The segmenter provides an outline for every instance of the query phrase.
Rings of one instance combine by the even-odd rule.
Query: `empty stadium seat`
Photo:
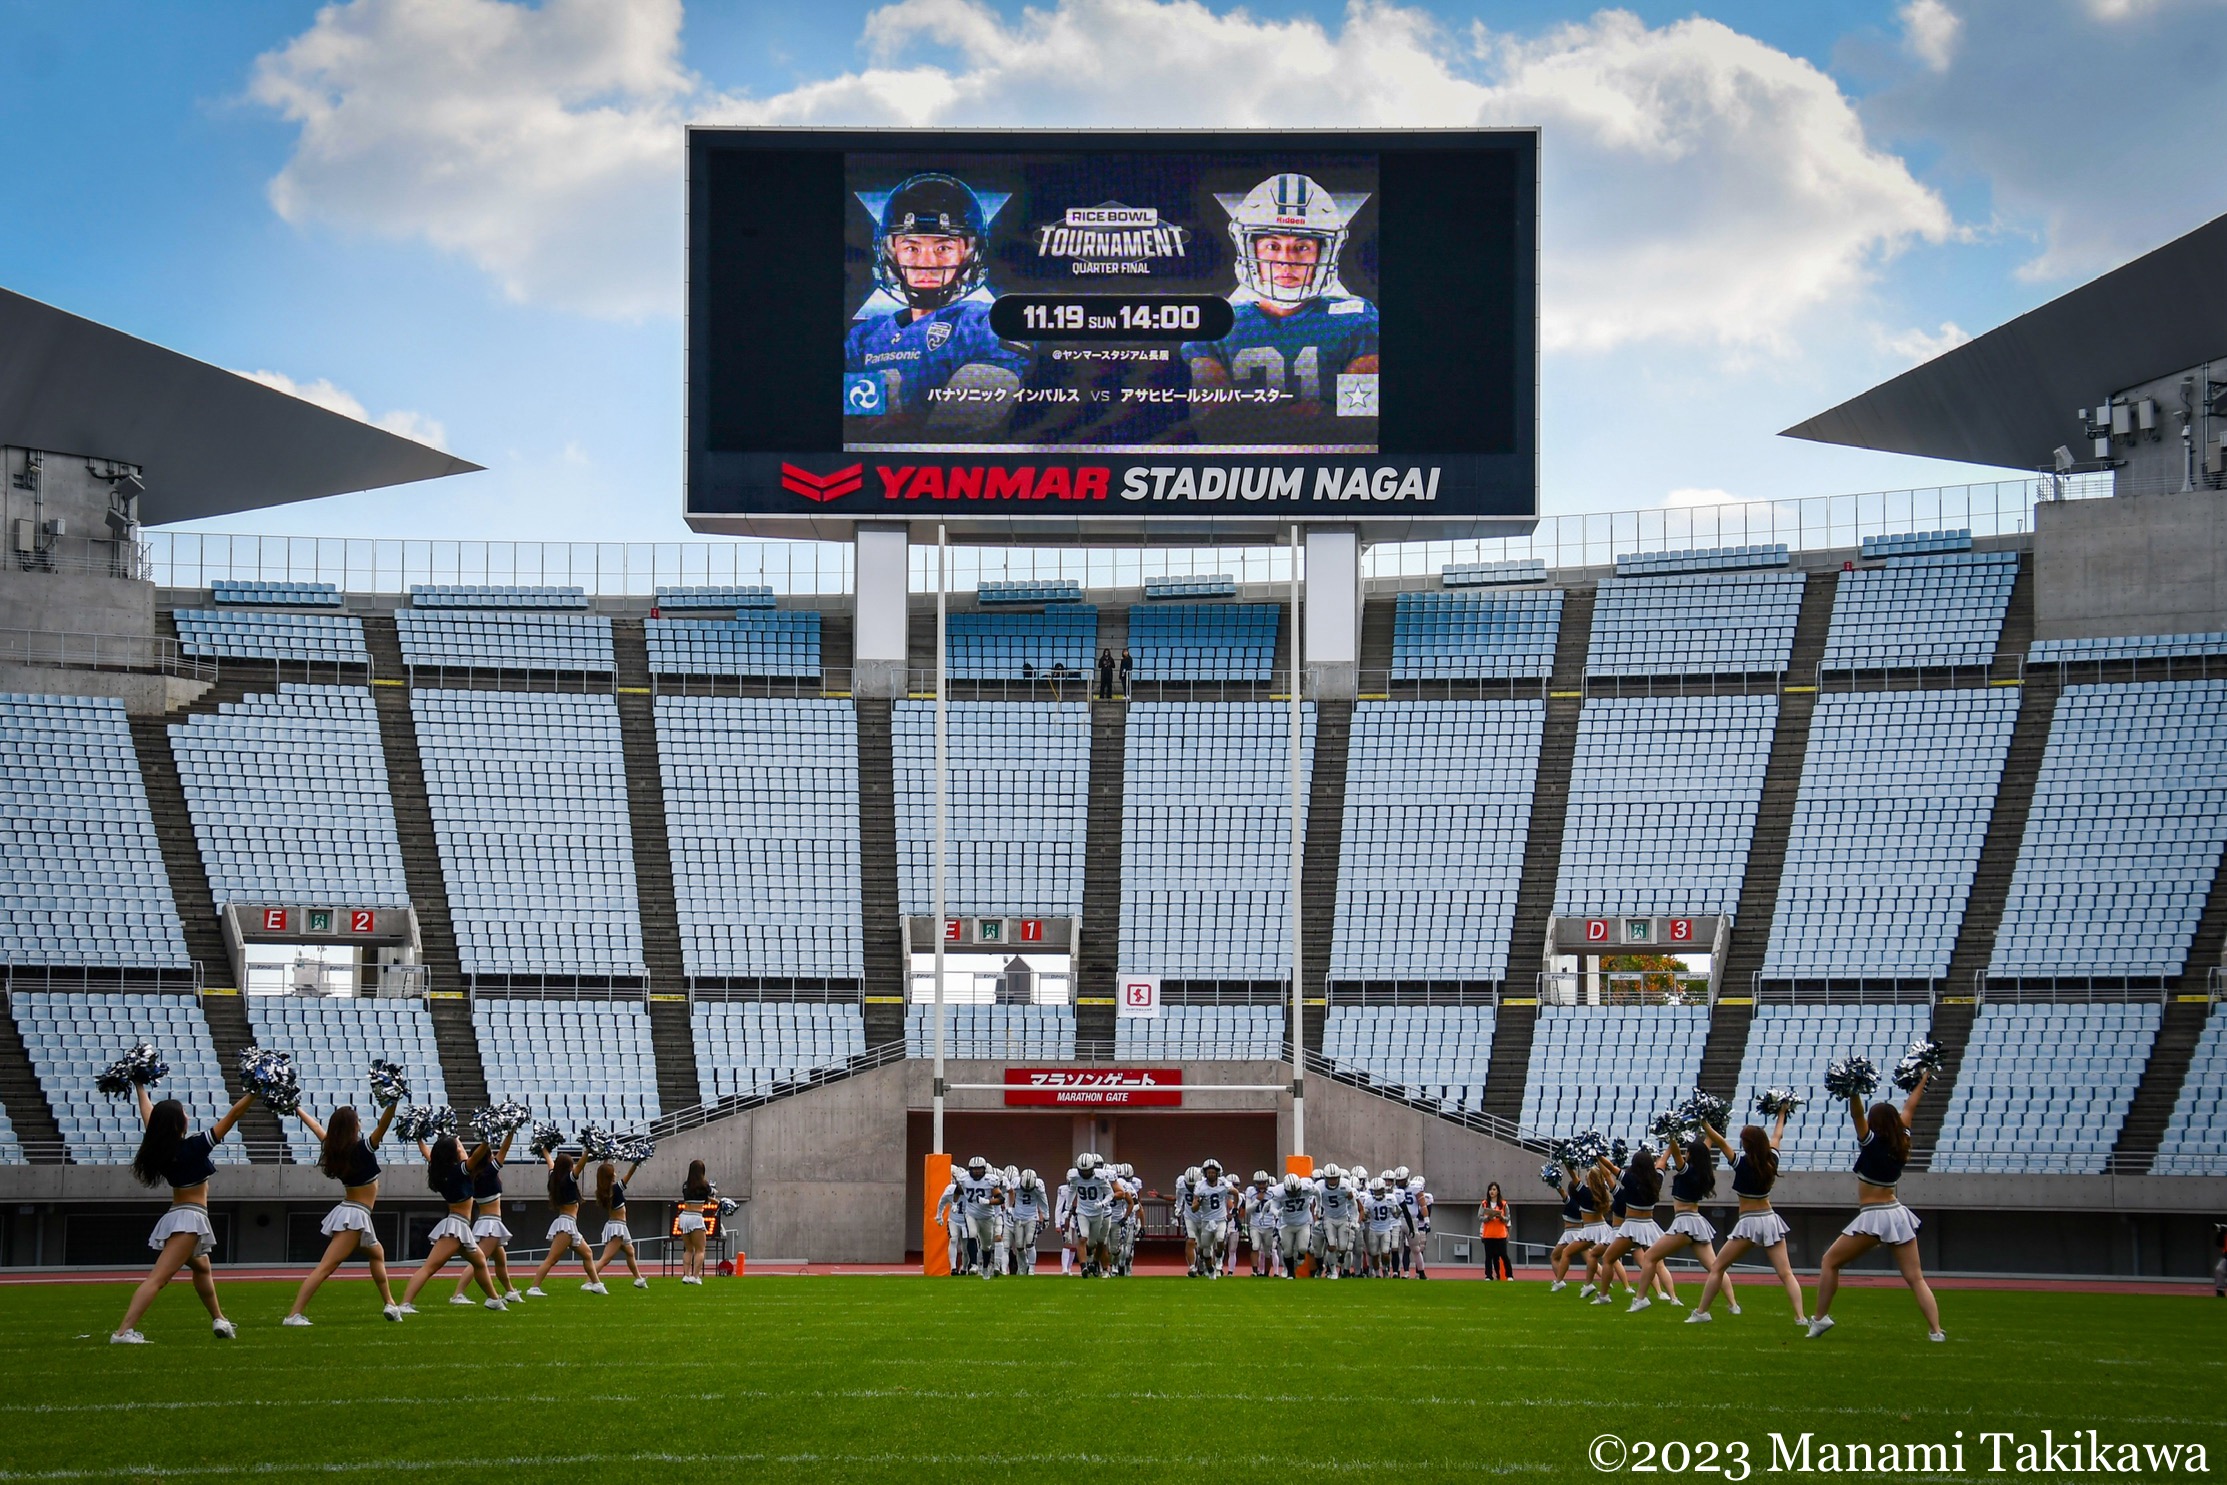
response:
[[[1398,681],[1477,679],[1545,679],[1551,674],[1564,600],[1562,589],[1484,593],[1400,593],[1395,602],[1391,680]]]
[[[1097,612],[1094,606],[1075,604],[1051,608],[1039,613],[961,612],[948,615],[948,671],[953,680],[1000,681],[1047,678],[1055,665],[1062,666],[1080,682],[1091,674],[1097,651]]]
[[[2227,1006],[2217,1003],[2210,1008],[2152,1166],[2153,1174],[2227,1176]]]
[[[1599,584],[1586,668],[1590,677],[1780,673],[1788,667],[1804,586],[1803,575],[1789,572],[1762,572],[1750,574],[1608,579]]]
[[[1890,558],[1884,566],[1841,572],[1821,665],[1824,672],[1991,666],[2017,572],[2017,553],[1991,552]]]
[[[1442,587],[1449,588],[1544,582],[1547,577],[1547,564],[1544,558],[1526,558],[1463,564],[1450,564],[1442,568],[1440,576]]]
[[[411,695],[427,793],[464,974],[645,976],[619,718],[613,696],[464,690],[418,690]]]
[[[1076,1056],[1076,1034],[1073,1008],[1063,1005],[947,1004],[945,1008],[945,1056],[954,1059],[1020,1059],[1029,1062],[1072,1062]],[[909,1058],[931,1058],[934,1052],[933,1005],[911,1004],[906,1013],[906,1053]]]
[[[1086,703],[947,702],[948,761],[946,910],[949,915],[1079,916],[1082,906],[1091,740],[1091,715]],[[935,706],[927,702],[898,701],[892,713],[901,912],[918,915],[933,912]]]
[[[2020,702],[2015,690],[1993,689],[1834,692],[1817,697],[1762,973],[1763,979],[1936,979],[1946,974],[1993,809]]]
[[[312,613],[178,610],[173,615],[183,653],[191,657],[366,665],[369,659],[361,620],[353,615]]]
[[[0,1107],[0,1166],[28,1164],[26,1154],[17,1136],[6,1110]]]
[[[1935,1172],[2097,1172],[2103,1170],[2129,1108],[2156,1035],[2162,1011],[2155,1001],[2137,1004],[1985,1004],[1980,1007],[1964,1051],[1931,1166]]]
[[[371,693],[363,688],[285,685],[278,695],[256,695],[169,727],[169,738],[215,905],[318,902],[353,907],[409,906],[377,715]]]
[[[2066,687],[2059,699],[1987,973],[1996,978],[2160,978],[2181,972],[2227,838],[2227,680]]]
[[[662,784],[684,967],[691,978],[863,979],[857,720],[848,700],[660,697],[655,704]]]
[[[244,1002],[257,1044],[291,1053],[303,1092],[303,1106],[322,1122],[340,1105],[354,1105],[368,1135],[382,1113],[369,1094],[368,1071],[373,1058],[397,1063],[406,1071],[411,1103],[437,1107],[450,1103],[430,1016],[423,1000],[396,998],[333,998],[251,995]],[[281,1120],[296,1164],[315,1164],[319,1157],[319,1143],[297,1119]],[[421,1157],[412,1142],[391,1137],[378,1148],[379,1159],[387,1164],[420,1162]]]
[[[1530,817],[1545,711],[1540,701],[1363,701],[1354,710],[1349,751],[1330,981],[1497,981],[1502,980]]]
[[[1691,1094],[1710,1020],[1706,1005],[1654,1006],[1549,1006],[1539,1008],[1526,1079],[1521,1124],[1527,1131],[1560,1138],[1597,1129],[1610,1138],[1644,1138],[1655,1114]]]
[[[1810,1101],[1790,1119],[1780,1150],[1783,1170],[1846,1170],[1857,1149],[1847,1109],[1822,1093],[1823,1074],[1831,1061],[1858,1056],[1869,1059],[1884,1075],[1891,1072],[1914,1038],[1929,1031],[1931,1006],[1922,1004],[1758,1005],[1751,1023],[1737,1089],[1733,1096],[1735,1121],[1769,1123],[1753,1110],[1753,1096],[1767,1088],[1789,1088]],[[1728,1182],[1720,1171],[1720,1196],[1730,1190]]]
[[[1332,1005],[1327,1010],[1323,1036],[1323,1055],[1339,1067],[1358,1072],[1389,1091],[1436,1104],[1445,1113],[1476,1113],[1483,1108],[1495,1025],[1495,1009],[1490,1005]]]
[[[1138,682],[1269,681],[1273,675],[1279,607],[1273,604],[1164,604],[1133,605],[1129,610],[1127,644],[1134,662],[1133,679]]]
[[[2084,663],[2153,660],[2227,656],[2227,633],[2214,632],[2112,637],[2091,637],[2039,640],[2030,647],[2027,662],[2030,667],[2046,665],[2067,666]]]
[[[644,624],[650,671],[659,675],[697,675],[814,679],[821,675],[821,615],[815,611],[770,611],[744,612],[729,620],[648,619]]]
[[[817,1069],[840,1065],[866,1052],[861,1007],[857,1002],[729,1002],[698,1000],[692,1008],[693,1036],[702,1102],[709,1104],[726,1097],[767,1092],[779,1084],[797,1081]]]
[[[1731,914],[1737,906],[1777,716],[1775,695],[1596,698],[1585,703],[1579,720],[1554,902],[1557,916],[1634,913]]]
[[[121,700],[0,693],[0,964],[190,971],[191,964]]]
[[[770,585],[726,585],[722,586],[659,586],[654,589],[653,604],[661,611],[675,612],[772,609],[777,606],[774,591]]]
[[[1159,1017],[1120,1019],[1116,1022],[1116,1058],[1126,1061],[1191,1060],[1284,1061],[1290,1056],[1285,1043],[1286,1012],[1280,1004],[1211,1005],[1163,1004]]]
[[[1238,590],[1234,576],[1228,573],[1209,576],[1149,578],[1144,581],[1143,590],[1146,598],[1153,601],[1209,598],[1236,597]]]
[[[212,601],[219,604],[270,607],[339,607],[342,601],[338,586],[329,583],[268,580],[215,579],[211,584]]]
[[[427,584],[412,586],[409,591],[413,607],[421,609],[443,608],[585,611],[590,606],[583,587],[488,584]]]
[[[1188,980],[1287,980],[1291,957],[1289,866],[1292,819],[1288,706],[1280,703],[1138,703],[1129,707],[1124,766],[1120,970]],[[1315,716],[1312,703],[1305,705],[1300,776],[1311,780]],[[1299,828],[1305,827],[1303,787]]]
[[[1082,584],[1076,579],[1033,579],[985,580],[977,585],[977,602],[984,604],[1055,604],[1077,602],[1082,598]]]
[[[1905,533],[1863,537],[1859,544],[1860,556],[1866,561],[1910,555],[1967,552],[1972,549],[1972,534],[1968,527],[1950,530]]]
[[[1784,543],[1685,549],[1652,553],[1628,553],[1615,558],[1615,575],[1621,577],[1716,572],[1746,569],[1786,567],[1790,560],[1789,546]]]
[[[97,1091],[94,1080],[107,1065],[141,1042],[149,1043],[172,1071],[151,1097],[176,1099],[185,1105],[191,1131],[207,1130],[231,1105],[209,1029],[197,1000],[185,995],[19,991],[11,997],[11,1011],[71,1159],[78,1164],[129,1164],[142,1137],[143,1125],[134,1099],[113,1099]],[[247,1158],[236,1132],[217,1152],[218,1163],[245,1163]]]
[[[404,609],[395,614],[403,662],[410,667],[447,668],[463,670],[608,674],[615,670],[610,620],[600,615],[483,612]]]
[[[655,1061],[645,1004],[637,1000],[551,1000],[479,997],[473,1003],[473,1020],[490,1097],[495,1101],[514,1100],[531,1107],[537,1119],[553,1120],[575,1135],[582,1124],[592,1121],[614,1131],[635,1129],[660,1116]]]

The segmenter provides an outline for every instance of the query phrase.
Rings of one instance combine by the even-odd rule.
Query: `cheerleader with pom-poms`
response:
[[[1770,1193],[1778,1173],[1778,1153],[1790,1110],[1780,1109],[1770,1133],[1753,1123],[1742,1126],[1737,1149],[1720,1129],[1704,1121],[1699,1132],[1733,1164],[1732,1189],[1738,1203],[1738,1218],[1725,1245],[1719,1250],[1700,1299],[1686,1323],[1707,1323],[1714,1320],[1710,1310],[1719,1289],[1729,1289],[1731,1266],[1752,1248],[1762,1249],[1774,1267],[1787,1294],[1797,1323],[1806,1323],[1801,1286],[1792,1269],[1788,1244],[1789,1225],[1771,1208]]]
[[[700,1159],[691,1161],[683,1183],[676,1227],[682,1238],[684,1254],[682,1284],[702,1285],[709,1232],[708,1217],[720,1208],[716,1189],[708,1179],[705,1163]]]
[[[1673,1223],[1641,1254],[1640,1293],[1630,1302],[1629,1313],[1650,1307],[1650,1288],[1667,1288],[1669,1302],[1677,1305],[1675,1285],[1665,1262],[1690,1246],[1706,1269],[1716,1268],[1715,1229],[1701,1213],[1700,1206],[1715,1192],[1715,1158],[1707,1138],[1697,1130],[1689,1139],[1671,1138],[1666,1145],[1666,1156],[1673,1169],[1671,1184]],[[1729,1269],[1723,1286],[1727,1305],[1734,1315],[1741,1312],[1733,1297]]]
[[[1549,1292],[1557,1292],[1567,1286],[1567,1274],[1573,1260],[1584,1257],[1593,1240],[1587,1234],[1589,1216],[1586,1205],[1587,1192],[1584,1180],[1575,1166],[1561,1156],[1559,1189],[1564,1197],[1562,1212],[1562,1233],[1551,1255],[1550,1266],[1553,1277]],[[1542,1168],[1542,1180],[1555,1167]]]
[[[1910,1132],[1917,1108],[1940,1058],[1939,1045],[1921,1038],[1897,1070],[1896,1083],[1909,1094],[1900,1109],[1885,1100],[1864,1108],[1866,1092],[1848,1091],[1846,1099],[1859,1147],[1853,1169],[1857,1178],[1859,1211],[1822,1259],[1817,1306],[1807,1332],[1812,1339],[1823,1335],[1835,1325],[1829,1314],[1843,1267],[1881,1244],[1888,1246],[1926,1324],[1929,1341],[1945,1341],[1936,1300],[1923,1274],[1916,1239],[1920,1222],[1900,1201],[1896,1188],[1910,1156]]]
[[[597,1201],[607,1215],[602,1233],[603,1250],[598,1261],[600,1269],[607,1270],[616,1256],[623,1255],[635,1289],[646,1289],[649,1285],[639,1266],[635,1243],[628,1218],[626,1187],[636,1177],[642,1157],[637,1156],[630,1161],[623,1178],[618,1175],[615,1161],[607,1160],[599,1164],[596,1176]]]
[[[505,1108],[524,1114],[515,1104],[478,1112],[474,1123],[482,1138],[465,1161],[473,1179],[474,1213],[472,1226],[475,1238],[506,1303],[522,1300],[507,1264],[507,1245],[514,1235],[502,1219],[503,1199],[502,1171],[521,1120],[506,1119]],[[471,1276],[461,1276],[450,1303],[471,1303],[466,1292]]]
[[[428,1185],[445,1203],[448,1213],[429,1233],[431,1247],[428,1257],[408,1283],[401,1308],[404,1314],[416,1314],[414,1301],[420,1290],[454,1258],[462,1255],[485,1295],[484,1308],[504,1312],[508,1307],[498,1290],[473,1229],[474,1193],[472,1172],[467,1168],[460,1143],[454,1132],[441,1132],[426,1151]]]
[[[1621,1272],[1624,1255],[1636,1251],[1644,1255],[1663,1237],[1663,1230],[1654,1219],[1653,1211],[1660,1201],[1662,1181],[1653,1152],[1644,1143],[1630,1153],[1629,1163],[1620,1177],[1611,1205],[1612,1240],[1601,1255],[1600,1266],[1605,1280],[1591,1302],[1608,1304],[1606,1275]],[[1644,1309],[1649,1275],[1644,1264],[1631,1309]],[[1674,1290],[1667,1297],[1676,1304]]]
[[[167,1185],[171,1188],[171,1206],[152,1231],[148,1246],[158,1254],[149,1274],[134,1291],[120,1325],[111,1337],[112,1343],[143,1344],[147,1339],[137,1328],[141,1319],[181,1266],[190,1270],[192,1285],[211,1316],[214,1337],[229,1340],[237,1334],[234,1324],[223,1315],[209,1257],[215,1242],[207,1208],[209,1183],[215,1171],[213,1154],[257,1095],[249,1091],[205,1132],[189,1135],[186,1109],[177,1099],[151,1100],[147,1089],[168,1071],[144,1046],[123,1061],[134,1065],[121,1073],[122,1063],[103,1075],[103,1090],[118,1091],[114,1082],[120,1075],[136,1097],[145,1130],[131,1169],[142,1186]]]
[[[321,1144],[319,1170],[342,1185],[343,1199],[326,1217],[320,1231],[329,1238],[327,1249],[316,1268],[305,1278],[282,1325],[305,1328],[312,1323],[305,1314],[307,1306],[322,1285],[353,1252],[364,1251],[385,1319],[399,1322],[404,1314],[392,1295],[385,1257],[372,1218],[382,1169],[375,1153],[396,1114],[396,1105],[389,1102],[369,1136],[363,1135],[359,1112],[350,1104],[335,1109],[328,1123],[322,1125],[303,1107],[295,1111],[302,1123]]]
[[[546,1155],[549,1166],[548,1199],[554,1215],[547,1234],[550,1247],[526,1292],[530,1297],[544,1297],[543,1283],[568,1251],[575,1251],[587,1278],[581,1292],[599,1295],[608,1294],[599,1274],[596,1259],[577,1223],[582,1194],[577,1173],[583,1158],[553,1148]]]

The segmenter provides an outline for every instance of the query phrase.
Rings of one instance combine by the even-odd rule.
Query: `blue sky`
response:
[[[265,374],[489,466],[484,475],[249,514],[225,529],[331,535],[677,539],[680,523],[679,131],[686,120],[940,124],[1538,124],[1545,130],[1543,509],[1570,512],[1853,491],[1993,477],[1991,472],[1794,443],[1775,431],[2227,210],[2227,175],[2203,149],[2227,103],[2227,0],[1816,0],[1702,5],[1165,3],[1160,0],[1051,0],[1036,7],[922,0],[887,5],[463,0],[228,0],[224,5],[0,0],[0,146],[12,170],[0,283],[218,364]]]

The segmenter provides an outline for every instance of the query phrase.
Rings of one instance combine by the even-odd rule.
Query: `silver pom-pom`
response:
[[[638,1165],[650,1159],[655,1149],[655,1142],[644,1136],[619,1137],[614,1143],[616,1158],[619,1162],[631,1165]]]
[[[405,1070],[399,1063],[373,1058],[369,1070],[370,1093],[374,1104],[383,1108],[405,1103],[409,1097],[409,1087]]]
[[[598,1163],[618,1159],[613,1134],[592,1121],[580,1129],[578,1138],[585,1161]]]
[[[459,1128],[459,1116],[453,1107],[443,1105],[430,1109],[427,1121],[427,1139],[434,1140],[457,1135]]]
[[[531,1127],[530,1150],[535,1156],[545,1158],[560,1149],[567,1141],[567,1136],[558,1124],[548,1121],[535,1121]]]
[[[739,1208],[740,1203],[728,1197],[718,1197],[717,1202],[718,1213],[723,1217],[731,1217]]]
[[[248,1092],[257,1095],[273,1113],[283,1116],[297,1112],[302,1095],[291,1053],[250,1045],[242,1050],[239,1060],[239,1072],[242,1085]]]
[[[1619,1167],[1627,1166],[1632,1149],[1624,1138],[1618,1137],[1612,1141],[1609,1153],[1610,1160]]]
[[[453,1135],[457,1128],[457,1118],[453,1108],[410,1105],[399,1110],[392,1126],[401,1138],[430,1144],[445,1135]]]
[[[1697,1129],[1705,1124],[1721,1134],[1728,1128],[1731,1112],[1731,1104],[1727,1099],[1698,1088],[1678,1108],[1677,1113],[1688,1129]]]
[[[1667,1141],[1679,1138],[1688,1132],[1676,1109],[1665,1109],[1657,1113],[1650,1122],[1648,1132],[1654,1139]]]
[[[170,1069],[149,1044],[140,1042],[96,1075],[95,1082],[97,1090],[113,1098],[122,1099],[129,1097],[135,1087],[155,1087],[168,1077]]]
[[[1558,1192],[1563,1189],[1563,1171],[1561,1166],[1552,1160],[1540,1167],[1540,1179],[1546,1186]]]
[[[513,1100],[507,1100],[490,1106],[474,1110],[469,1120],[481,1140],[491,1144],[499,1143],[504,1137],[531,1123],[531,1114],[527,1106]]]
[[[1610,1149],[1607,1139],[1597,1130],[1583,1132],[1567,1142],[1572,1164],[1581,1169],[1597,1163],[1608,1156]]]
[[[1780,1087],[1771,1087],[1758,1092],[1754,1100],[1754,1106],[1757,1113],[1767,1118],[1774,1118],[1782,1114],[1790,1117],[1807,1102],[1804,1098],[1792,1090]]]
[[[1829,1064],[1824,1075],[1824,1085],[1828,1095],[1838,1101],[1867,1098],[1878,1086],[1878,1071],[1870,1059],[1859,1056],[1836,1059]]]
[[[1947,1054],[1941,1044],[1927,1035],[1922,1034],[1913,1038],[1903,1058],[1898,1062],[1894,1075],[1894,1081],[1897,1088],[1907,1092],[1916,1089],[1920,1081],[1929,1074],[1938,1073],[1945,1064]]]

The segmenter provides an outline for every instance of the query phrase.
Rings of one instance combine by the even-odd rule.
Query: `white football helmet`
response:
[[[1037,1172],[1030,1168],[1021,1170],[1019,1177],[1020,1182],[1024,1187],[1033,1186],[1038,1182]]]
[[[1356,1165],[1347,1172],[1357,1185],[1365,1184],[1372,1178],[1369,1170],[1364,1166]]]
[[[1124,1178],[1134,1178],[1134,1166],[1125,1162],[1117,1166],[1117,1173]]]
[[[1335,1162],[1324,1166],[1321,1173],[1324,1178],[1341,1177],[1346,1173]]]
[[[1402,1165],[1395,1168],[1391,1174],[1393,1179],[1404,1181],[1410,1178],[1410,1171],[1408,1167]]]
[[[1185,1171],[1184,1178],[1186,1182],[1195,1185],[1202,1183],[1204,1178],[1201,1168],[1197,1166],[1192,1166]]]
[[[1223,1168],[1218,1160],[1210,1158],[1202,1162],[1202,1169],[1217,1176],[1222,1172]]]
[[[988,1170],[988,1163],[985,1158],[978,1155],[967,1162],[967,1169],[971,1176],[977,1179],[983,1178]]]
[[[1270,1177],[1267,1171],[1257,1169],[1252,1179],[1256,1185],[1267,1185],[1270,1181]]]
[[[1336,200],[1310,176],[1284,172],[1259,182],[1231,212],[1229,230],[1235,248],[1238,283],[1258,298],[1280,304],[1299,304],[1328,292],[1337,282],[1338,259],[1348,235],[1348,219]],[[1259,254],[1259,244],[1272,237],[1315,243],[1312,263],[1272,258],[1265,269]],[[1276,269],[1306,268],[1302,281],[1279,285]]]
[[[1368,1187],[1369,1192],[1373,1195],[1381,1196],[1387,1193],[1388,1187],[1386,1180],[1380,1176],[1370,1181]]]
[[[1425,1188],[1425,1182],[1422,1176],[1414,1176],[1408,1180],[1407,1185],[1408,1189],[1415,1192],[1422,1192]]]
[[[1086,1176],[1094,1172],[1100,1163],[1099,1157],[1094,1152],[1085,1152],[1077,1157],[1076,1164],[1076,1170]]]
[[[1295,1173],[1288,1173],[1283,1180],[1283,1188],[1286,1192],[1297,1193],[1302,1189],[1302,1178]]]

